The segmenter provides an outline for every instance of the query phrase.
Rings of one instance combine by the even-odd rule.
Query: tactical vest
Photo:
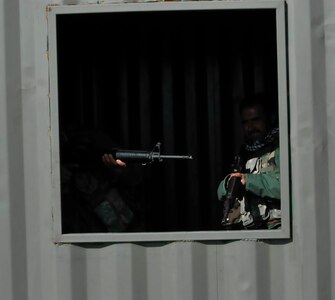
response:
[[[248,228],[249,229],[278,229],[281,225],[281,218],[280,199],[268,197],[261,197],[252,193],[247,191],[242,199],[237,200],[238,203],[230,213],[229,218],[236,229]],[[276,150],[266,153],[259,157],[255,157],[248,160],[245,165],[245,174],[266,174],[280,167],[276,165],[275,159],[276,151],[279,151],[278,147]]]

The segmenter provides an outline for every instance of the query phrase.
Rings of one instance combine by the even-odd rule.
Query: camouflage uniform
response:
[[[245,228],[256,229],[272,229],[279,228],[281,224],[280,195],[280,157],[278,144],[275,143],[258,151],[252,155],[249,153],[248,157],[243,160],[246,161],[244,170],[241,172],[246,174],[246,183],[244,196],[240,199],[236,199],[234,207],[230,212],[229,218],[230,220],[230,225],[229,229],[241,229]],[[228,175],[219,185],[217,193],[219,200],[224,200],[227,184],[230,176]]]

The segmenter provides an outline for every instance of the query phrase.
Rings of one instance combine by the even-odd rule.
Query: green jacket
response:
[[[258,196],[262,197],[268,197],[278,199],[280,199],[280,157],[279,148],[277,148],[272,152],[270,152],[263,155],[261,157],[248,160],[246,164],[246,169],[250,169],[250,174],[246,173],[246,190]],[[226,185],[229,175],[227,175],[220,183],[217,191],[218,199],[223,201],[226,194]],[[250,168],[248,167],[253,166]]]

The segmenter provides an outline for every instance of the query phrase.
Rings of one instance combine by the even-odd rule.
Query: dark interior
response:
[[[253,10],[237,10],[138,12],[57,15],[57,45],[61,168],[62,214],[62,233],[107,232],[200,231],[221,229],[222,204],[217,201],[216,190],[220,181],[230,170],[232,161],[243,140],[239,121],[238,106],[241,101],[260,92],[276,107],[278,97],[277,92],[276,17],[274,9]],[[194,156],[190,161],[166,160],[145,166],[128,164],[126,168],[106,168],[101,161],[101,155],[116,148],[151,151],[156,142],[162,142],[162,154],[186,154]]]

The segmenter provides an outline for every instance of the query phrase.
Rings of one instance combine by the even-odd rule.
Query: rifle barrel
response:
[[[179,159],[190,160],[194,158],[192,156],[184,155],[159,155],[159,158],[164,159]]]

